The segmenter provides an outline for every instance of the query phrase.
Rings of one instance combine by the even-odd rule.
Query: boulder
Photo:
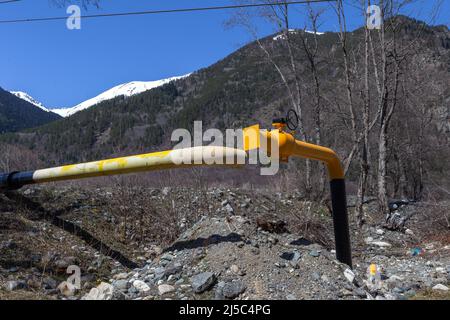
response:
[[[128,290],[129,286],[129,282],[126,280],[115,280],[112,284],[115,288],[121,291],[125,291]]]
[[[230,282],[225,283],[225,284],[222,289],[222,294],[224,298],[229,299],[233,299],[237,297],[245,291],[247,287],[246,286],[242,281],[238,280]]]
[[[150,291],[150,287],[143,281],[139,280],[135,280],[133,283],[133,285],[139,292],[143,292],[145,293],[149,291]]]
[[[214,284],[216,280],[216,276],[213,273],[209,272],[205,272],[196,275],[191,278],[192,288],[195,293],[201,293],[211,288]]]

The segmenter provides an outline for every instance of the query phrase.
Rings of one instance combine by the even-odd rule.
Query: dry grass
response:
[[[418,234],[423,241],[432,242],[436,241],[445,244],[450,244],[450,203],[446,202],[430,202],[421,204],[418,209],[421,212],[415,216],[418,221],[415,224]]]
[[[29,291],[20,291],[8,292],[0,291],[0,300],[56,300],[56,298],[42,293]]]
[[[300,234],[305,238],[309,240],[320,244],[328,248],[333,247],[332,230],[332,222],[329,211],[325,206],[309,201],[303,201],[300,205],[290,212],[291,221],[287,224],[291,226],[292,232]]]
[[[421,291],[410,300],[450,300],[450,291],[446,291],[428,290],[423,290],[425,291]]]

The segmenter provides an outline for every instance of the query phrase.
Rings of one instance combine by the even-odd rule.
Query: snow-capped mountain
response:
[[[24,92],[18,91],[11,91],[10,93],[16,96],[21,99],[26,101],[34,105],[42,110],[47,112],[51,112],[51,110],[47,109],[42,103],[36,100],[28,94]]]
[[[58,109],[52,109],[51,111],[60,115],[63,117],[67,117],[72,115],[78,112],[89,108],[103,101],[112,99],[119,96],[123,96],[127,97],[141,93],[163,85],[173,81],[187,77],[190,74],[182,76],[175,77],[154,81],[145,82],[141,81],[135,81],[119,85],[108,90],[95,97],[85,101],[75,106],[70,108]]]
[[[41,103],[26,93],[21,91],[12,91],[9,93],[13,94],[19,98],[26,101],[47,112],[52,112],[64,117],[70,116],[78,112],[89,108],[103,101],[112,99],[119,96],[129,97],[152,89],[182,78],[188,77],[190,74],[187,75],[175,77],[154,81],[134,81],[116,86],[106,91],[95,97],[85,101],[73,107],[65,108],[50,109],[46,107]]]

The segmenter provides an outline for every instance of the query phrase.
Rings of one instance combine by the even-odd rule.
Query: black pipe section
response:
[[[335,236],[336,254],[337,260],[348,265],[352,269],[352,263],[351,248],[347,210],[345,179],[335,179],[330,182],[334,229]]]
[[[0,173],[0,190],[15,190],[19,189],[25,185],[34,183],[33,178],[34,171],[27,171],[25,172],[18,172],[4,173]]]

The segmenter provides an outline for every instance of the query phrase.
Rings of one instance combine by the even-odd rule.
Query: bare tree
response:
[[[32,168],[37,168],[43,164],[39,159],[38,154],[22,146],[2,143],[0,145],[0,154],[2,155],[0,158],[0,172],[10,172],[18,170],[29,170]]]
[[[314,142],[318,145],[322,145],[322,123],[321,119],[322,115],[323,102],[321,90],[321,82],[318,71],[319,57],[318,34],[319,23],[320,17],[323,12],[321,9],[317,10],[308,2],[307,7],[307,13],[309,24],[310,24],[313,41],[311,42],[306,35],[306,27],[303,33],[298,33],[299,37],[301,40],[301,45],[307,59],[314,87],[314,106],[313,110],[314,126],[314,133],[313,131]],[[320,199],[323,196],[325,187],[325,171],[323,166],[319,166],[319,182],[318,195]]]
[[[371,127],[369,122],[370,98],[369,75],[369,45],[368,41],[369,33],[367,26],[364,29],[364,44],[363,63],[364,69],[361,76],[364,84],[361,90],[362,101],[362,107],[358,108],[355,92],[357,88],[355,81],[358,77],[357,57],[355,52],[349,52],[350,48],[348,44],[348,39],[349,35],[347,29],[346,18],[343,1],[341,0],[336,1],[335,11],[337,15],[339,24],[339,41],[343,56],[343,65],[349,117],[350,123],[349,129],[351,133],[353,147],[345,161],[344,168],[345,173],[347,173],[354,158],[357,154],[360,170],[358,185],[357,198],[355,211],[357,221],[359,225],[363,225],[363,206],[366,189],[369,166],[369,134]],[[361,7],[365,8],[365,2],[364,0]],[[353,58],[353,63],[350,62]]]
[[[321,122],[320,118],[322,105],[321,101],[320,84],[317,69],[317,61],[318,48],[317,44],[318,22],[321,12],[313,10],[310,3],[308,3],[308,16],[313,30],[314,40],[312,45],[309,44],[303,34],[298,33],[291,28],[290,20],[291,12],[289,4],[284,0],[256,0],[256,2],[269,4],[266,8],[259,11],[258,16],[263,18],[272,23],[275,27],[279,35],[275,38],[286,47],[286,56],[288,60],[288,68],[281,66],[275,59],[270,51],[260,39],[255,26],[252,22],[252,16],[247,9],[238,10],[227,25],[238,25],[243,27],[247,30],[259,47],[269,63],[273,66],[280,77],[280,79],[288,94],[291,106],[296,111],[299,116],[299,137],[304,141],[309,141],[309,136],[306,130],[304,112],[302,104],[302,82],[301,73],[298,68],[297,46],[293,38],[293,34],[300,35],[302,42],[302,48],[307,57],[315,89],[314,91],[315,103],[314,109],[315,113],[314,121],[315,125],[313,136],[314,141],[319,144],[321,143]],[[311,181],[312,169],[311,161],[306,160],[305,179],[305,190],[307,194],[311,194],[312,190],[312,183]],[[321,180],[321,189],[323,189],[324,183],[323,177]],[[239,1],[240,4],[249,1]]]
[[[352,151],[346,161],[344,170],[347,172],[354,155],[357,150],[358,140],[358,132],[356,115],[355,110],[352,86],[350,65],[350,61],[348,44],[347,40],[348,36],[345,12],[343,2],[342,0],[337,0],[335,10],[338,18],[339,26],[339,30],[338,35],[341,48],[343,56],[345,83],[349,115],[350,115],[350,120],[352,136],[354,147]]]

